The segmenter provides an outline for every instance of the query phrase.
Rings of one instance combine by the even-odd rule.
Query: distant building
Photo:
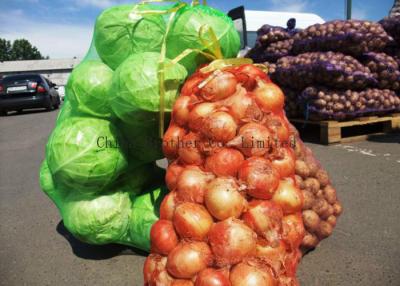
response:
[[[68,78],[73,68],[78,65],[81,59],[72,58],[74,59],[59,59],[37,60],[15,61],[10,61],[0,62],[0,78],[6,75],[14,74],[31,73],[38,73],[49,79],[52,82],[59,86],[59,92],[62,97],[65,93],[65,86],[67,83]]]

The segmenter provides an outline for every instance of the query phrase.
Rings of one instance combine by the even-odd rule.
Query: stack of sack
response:
[[[398,44],[399,38],[399,15],[391,18],[387,18],[377,23],[369,21],[351,20],[340,20],[330,21],[323,24],[316,24],[292,34],[286,33],[286,37],[274,42],[263,42],[262,28],[255,48],[249,52],[248,56],[261,63],[266,61],[266,65],[273,80],[282,86],[288,96],[286,110],[290,117],[304,117],[308,119],[330,119],[343,120],[361,116],[386,114],[400,111],[400,102],[398,94],[400,90],[400,72],[398,60],[399,52]]]

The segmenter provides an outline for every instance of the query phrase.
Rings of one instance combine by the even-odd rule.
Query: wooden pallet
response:
[[[293,124],[301,128],[308,125],[319,126],[320,136],[320,143],[324,144],[345,143],[353,142],[367,139],[373,135],[380,135],[395,131],[396,130],[400,130],[400,114],[394,114],[380,117],[376,116],[361,117],[350,121],[336,121],[332,120],[320,121],[313,121],[301,119],[289,119]],[[354,130],[360,128],[376,125],[380,130],[376,132],[364,134],[350,135],[344,136],[342,131],[351,128]]]

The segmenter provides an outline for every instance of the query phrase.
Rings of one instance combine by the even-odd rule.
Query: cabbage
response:
[[[159,213],[158,211],[161,203],[167,192],[167,190],[165,187],[161,187],[146,193],[136,198],[134,202],[133,202],[129,228],[129,243],[134,246],[146,251],[150,251],[150,231],[152,226],[159,218]]]
[[[53,132],[46,147],[47,161],[51,172],[55,181],[71,189],[88,192],[100,192],[113,182],[122,172],[127,165],[126,160],[119,145],[119,137],[113,124],[109,121],[101,119],[81,117],[71,117],[69,120],[61,121]]]
[[[110,117],[111,111],[108,95],[111,87],[113,72],[108,66],[97,60],[87,60],[78,65],[73,71],[69,78],[67,86],[68,94],[68,101],[74,110],[94,116],[103,117]]]
[[[220,43],[223,54],[225,58],[229,58],[236,57],[240,49],[240,37],[234,26],[232,21],[228,16],[221,12],[208,6],[199,5],[193,7],[187,6],[179,10],[176,15],[170,31],[167,38],[167,54],[168,58],[173,59],[187,49],[199,49],[204,51],[206,49],[199,39],[199,31],[202,26],[206,24],[210,26],[214,31]],[[193,53],[182,60],[180,63],[185,66],[187,70],[190,74],[194,72],[199,65],[208,62],[207,58],[198,53]],[[204,36],[208,43],[210,38],[207,32]]]
[[[127,233],[129,225],[129,218],[131,210],[131,201],[129,193],[117,191],[111,194],[107,194],[93,197],[80,194],[76,192],[70,194],[65,200],[61,211],[65,227],[77,238],[84,242],[95,244],[101,244],[114,243],[120,241]]]
[[[162,15],[145,15],[142,19],[133,17],[135,16],[130,14],[136,5],[123,5],[110,8],[104,11],[97,19],[95,27],[94,38],[96,49],[101,59],[114,70],[130,55],[147,51],[152,52],[160,52],[164,34],[165,34],[165,21]],[[149,5],[140,5],[138,10],[161,9],[161,6]]]
[[[159,94],[158,65],[160,57],[160,53],[145,52],[130,56],[114,73],[111,99],[110,99],[113,112],[122,120],[129,123],[137,124],[137,118],[148,120],[151,118],[155,118],[155,114],[147,113],[160,111],[159,106],[160,98]],[[165,110],[170,111],[175,100],[178,95],[179,89],[187,75],[185,68],[179,64],[170,65],[170,60],[166,59],[165,63],[167,66],[165,70],[165,87],[166,91],[165,98]]]
[[[56,189],[56,188],[52,175],[50,171],[46,160],[44,160],[41,165],[40,170],[40,178],[39,183],[40,181],[40,186],[43,191],[56,205],[60,210],[62,198],[64,194],[61,190],[62,189]]]
[[[63,121],[68,118],[72,115],[72,108],[71,104],[67,98],[65,98],[65,100],[57,117],[56,122],[57,123]]]
[[[123,122],[118,124],[118,127],[121,131],[124,136],[124,140],[126,140],[128,148],[127,153],[130,159],[134,161],[139,161],[145,163],[149,163],[164,158],[162,150],[162,142],[159,136],[159,129],[158,120],[149,124],[135,125],[128,124]],[[156,114],[154,118],[159,118]]]

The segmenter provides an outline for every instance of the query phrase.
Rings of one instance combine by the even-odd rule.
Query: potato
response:
[[[337,217],[334,215],[332,215],[330,216],[325,220],[333,227],[335,227],[337,222]]]
[[[317,213],[312,210],[304,210],[302,214],[304,224],[307,230],[313,233],[317,231],[318,228],[321,221],[320,218]]]
[[[312,205],[312,210],[314,211],[320,216],[324,215],[328,210],[329,206],[329,205],[325,199],[319,198],[317,199],[316,199],[313,206]]]
[[[301,160],[296,160],[295,167],[295,173],[305,179],[309,177],[310,175],[310,170],[305,162]]]
[[[320,188],[320,184],[318,180],[314,178],[307,178],[304,182],[305,189],[306,189],[315,194],[317,193]]]
[[[320,215],[321,219],[325,220],[330,216],[334,214],[334,210],[333,206],[328,204],[328,206],[327,210]]]
[[[342,206],[339,202],[337,202],[333,205],[334,213],[337,216],[341,215],[342,211],[343,211]]]
[[[311,209],[314,204],[315,198],[313,194],[309,191],[305,190],[303,192],[303,210]]]
[[[323,189],[324,196],[328,203],[332,205],[336,203],[337,202],[337,198],[336,191],[330,184]]]
[[[295,175],[295,180],[296,184],[299,188],[303,190],[305,188],[304,183],[304,182],[301,176],[297,175]]]
[[[321,221],[321,223],[320,223],[316,233],[319,238],[322,239],[323,239],[330,236],[331,235],[333,231],[333,227],[327,222],[325,221]]]
[[[316,178],[319,182],[321,186],[322,187],[323,187],[327,186],[330,182],[328,174],[325,170],[321,169],[319,169],[316,174],[315,176]]]
[[[315,235],[308,232],[307,231],[303,239],[302,243],[302,247],[306,249],[312,249],[316,247],[318,245],[319,241],[318,237]]]

